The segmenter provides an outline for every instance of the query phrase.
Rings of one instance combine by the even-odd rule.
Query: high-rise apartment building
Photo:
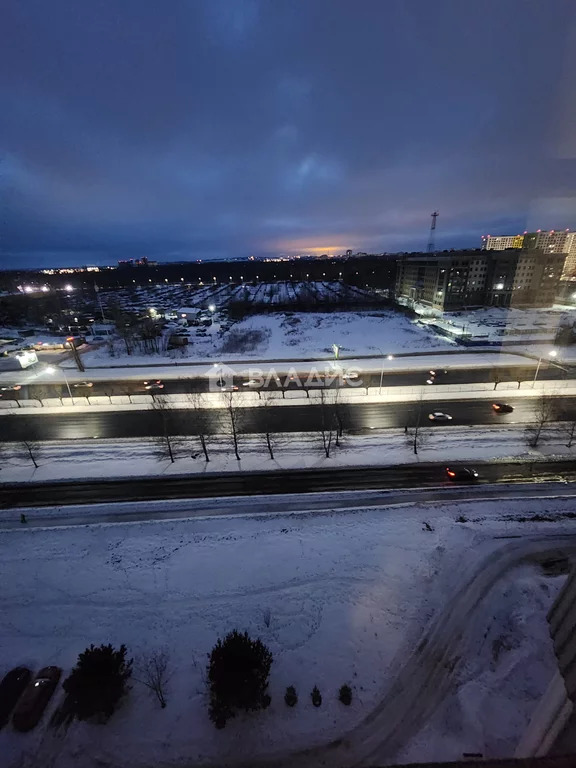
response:
[[[453,251],[437,254],[416,254],[406,255],[397,261],[396,297],[403,304],[420,304],[441,311],[449,311],[468,306],[539,307],[550,306],[554,303],[566,257],[562,254],[550,253],[546,254],[539,250],[509,249],[504,251],[491,250]]]
[[[512,248],[517,249],[537,250],[546,253],[566,254],[566,259],[562,276],[562,280],[576,280],[576,232],[565,230],[538,230],[534,232],[525,232],[521,235],[507,236],[496,236],[488,235],[482,236],[482,250],[504,250]]]
[[[482,250],[505,250],[511,248],[523,248],[524,235],[504,236],[498,236],[486,235],[482,237]]]

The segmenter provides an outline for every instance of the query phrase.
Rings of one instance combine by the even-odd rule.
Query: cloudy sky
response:
[[[482,233],[513,233],[529,227],[576,228],[574,153],[576,44],[574,4],[569,0],[306,0],[3,0],[0,9],[0,263],[4,266],[112,262],[116,259],[141,255],[168,260],[353,249],[380,251],[425,249],[431,212],[439,209],[438,240],[441,247],[476,245]]]

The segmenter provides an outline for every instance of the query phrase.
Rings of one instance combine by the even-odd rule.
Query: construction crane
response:
[[[437,211],[436,211],[431,214],[431,219],[432,219],[431,223],[429,239],[427,249],[427,253],[433,253],[435,249],[435,240],[436,220],[439,214]]]

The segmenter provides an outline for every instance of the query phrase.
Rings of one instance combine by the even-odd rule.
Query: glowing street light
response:
[[[63,369],[52,366],[47,366],[44,370],[48,375],[53,375],[57,372],[63,375],[63,377],[73,406],[74,405],[74,401],[68,379]]]
[[[546,355],[541,355],[538,361],[537,367],[535,373],[532,385],[533,389],[534,388],[540,368],[543,359]],[[552,358],[552,359],[556,358],[558,353],[557,350],[554,349],[548,352],[548,357]]]
[[[379,396],[381,393],[383,381],[384,365],[384,360],[385,358],[390,361],[394,359],[393,355],[389,355],[385,356],[382,350],[378,346],[377,348],[382,356],[381,361],[381,366],[379,386]]]

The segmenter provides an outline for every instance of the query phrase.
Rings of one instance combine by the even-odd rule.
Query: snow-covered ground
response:
[[[374,357],[462,349],[451,339],[434,331],[428,321],[458,331],[464,330],[479,340],[514,342],[514,350],[536,357],[549,354],[558,326],[563,322],[573,323],[576,319],[576,309],[561,308],[524,310],[517,309],[487,308],[467,312],[447,313],[440,319],[420,318],[413,320],[396,310],[373,310],[361,312],[277,312],[251,316],[234,324],[218,311],[211,317],[212,324],[166,330],[158,345],[159,352],[145,352],[135,349],[129,355],[121,339],[101,340],[92,349],[82,352],[82,359],[87,367],[109,366],[117,370],[122,366],[140,366],[208,361],[278,359],[291,360],[333,357],[333,344],[339,345],[341,356],[370,355]],[[171,331],[188,335],[189,344],[170,350],[166,349]],[[68,370],[74,370],[75,364],[69,353],[40,353],[57,360]],[[573,360],[576,356],[576,347],[557,347],[558,360]],[[42,333],[26,341],[55,339]],[[5,329],[6,333],[18,334],[17,329]]]
[[[536,460],[546,457],[570,457],[576,455],[576,442],[568,448],[570,424],[556,423],[545,428],[537,449],[527,446],[525,428],[521,425],[422,429],[420,451],[416,456],[403,430],[375,430],[367,435],[344,435],[339,446],[333,445],[329,459],[325,457],[320,435],[292,433],[272,436],[274,460],[270,458],[264,435],[241,435],[239,444],[240,462],[235,459],[231,439],[223,436],[211,436],[207,443],[210,462],[206,463],[198,439],[188,438],[174,442],[176,461],[172,464],[166,456],[157,458],[153,441],[143,439],[54,441],[43,443],[37,453],[38,470],[34,468],[25,449],[7,443],[2,450],[1,482],[17,482],[101,478],[140,477],[238,471],[267,471],[277,469],[322,468],[389,465],[431,461],[460,462],[513,458]]]
[[[453,348],[454,343],[427,330],[398,312],[373,310],[369,312],[297,313],[277,313],[249,316],[221,334],[219,323],[209,326],[200,336],[195,328],[190,329],[190,342],[187,346],[157,354],[126,354],[118,342],[112,358],[107,344],[82,355],[87,367],[98,365],[144,365],[148,363],[216,359],[220,360],[274,358],[312,358],[332,355],[332,344],[340,345],[341,354],[393,354],[405,352]],[[242,338],[248,338],[251,332],[254,342],[242,347]],[[64,365],[73,369],[75,363],[69,359]]]
[[[549,308],[534,308],[528,309],[493,307],[488,307],[467,311],[446,312],[440,317],[433,319],[423,319],[423,323],[432,322],[454,334],[467,333],[473,338],[492,342],[496,341],[519,342],[533,340],[549,343],[553,342],[558,328],[564,324],[572,325],[576,320],[576,307],[556,306]]]
[[[426,701],[440,713],[442,684],[426,689],[416,650],[427,626],[431,631],[461,586],[482,579],[488,559],[497,560],[509,576],[483,599],[468,600],[461,630],[472,629],[474,639],[466,639],[462,661],[436,667],[437,681],[455,681],[459,695],[441,720],[429,720],[436,741],[430,745],[406,727],[393,733],[410,758],[460,757],[463,744],[475,746],[494,721],[495,711],[485,704],[497,695],[499,712],[518,711],[500,722],[496,736],[485,737],[481,752],[510,756],[539,695],[544,691],[554,659],[545,635],[545,613],[561,583],[526,567],[513,571],[527,535],[527,551],[548,546],[547,536],[569,535],[571,527],[562,515],[574,508],[569,500],[526,499],[449,503],[295,517],[194,519],[167,522],[24,529],[0,532],[0,615],[0,658],[3,672],[20,663],[37,670],[47,664],[61,665],[67,675],[80,652],[91,643],[126,643],[135,660],[146,649],[166,648],[171,664],[165,711],[135,679],[125,702],[106,725],[73,724],[67,732],[53,733],[46,724],[62,693],[60,687],[40,725],[30,734],[17,734],[9,726],[0,732],[2,768],[52,765],[61,768],[132,768],[181,765],[228,766],[270,760],[347,735],[346,746],[330,751],[330,765],[350,765],[369,751],[377,754],[391,727],[378,714],[387,704],[399,709],[411,703],[390,688],[399,673],[412,669],[420,708]],[[236,626],[267,642],[274,656],[270,686],[272,704],[266,711],[237,717],[222,731],[215,730],[207,716],[204,673],[209,650],[217,639]],[[348,709],[337,700],[338,687],[345,682],[353,688],[353,703]],[[292,710],[282,700],[287,685],[295,685],[300,701]],[[556,522],[521,522],[545,508]],[[321,751],[296,758],[299,766],[318,765]],[[324,697],[320,709],[313,708],[309,693],[316,684]],[[456,631],[434,640],[449,647],[460,638]],[[477,634],[498,616],[483,644]],[[519,663],[520,657],[534,661],[531,666]],[[523,541],[497,537],[520,535]]]
[[[491,757],[512,757],[510,749],[511,734],[522,734],[548,681],[552,679],[557,667],[547,623],[544,619],[564,580],[563,576],[550,577],[534,566],[522,565],[510,572],[496,584],[486,598],[487,610],[479,612],[465,629],[460,654],[462,661],[456,668],[451,693],[396,758],[401,763],[454,760],[471,753]]]

